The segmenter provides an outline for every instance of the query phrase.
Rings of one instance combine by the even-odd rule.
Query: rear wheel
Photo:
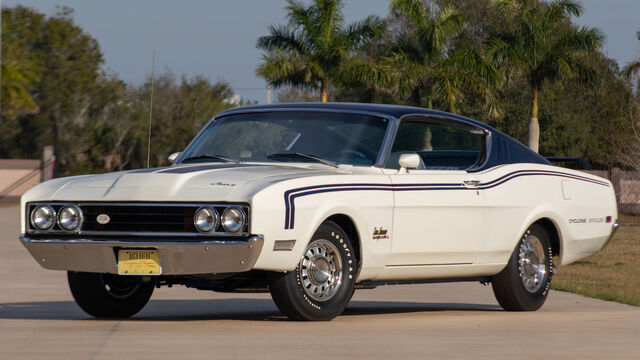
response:
[[[310,320],[314,321],[329,320],[342,313],[353,295],[354,289],[356,263],[353,248],[347,235],[339,226],[332,222],[328,221],[320,226],[305,249],[304,254],[295,270],[284,274],[280,274],[270,282],[270,291],[274,301],[282,313],[294,320]]]
[[[540,224],[533,224],[525,233],[511,256],[507,266],[498,274],[492,277],[492,285],[495,296],[501,306],[507,311],[535,311],[543,305],[548,295],[552,277],[552,249],[549,237],[545,229]]]
[[[111,274],[88,273],[82,272],[68,272],[68,280],[71,292],[77,304],[88,314],[100,318],[124,318],[129,317],[137,313],[147,304],[154,290],[154,285],[151,281],[145,282],[139,277],[120,276]]]

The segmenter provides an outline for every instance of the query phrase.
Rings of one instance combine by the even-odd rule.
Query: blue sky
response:
[[[253,99],[261,103],[266,101],[265,82],[253,74],[260,61],[261,52],[255,48],[256,38],[267,34],[268,25],[285,23],[283,7],[287,6],[285,0],[182,0],[2,0],[2,6],[21,5],[31,7],[46,14],[52,14],[56,5],[62,5],[74,8],[74,21],[99,42],[104,56],[106,70],[129,82],[140,83],[151,73],[152,53],[156,51],[156,71],[170,70],[177,76],[188,76],[203,75],[213,81],[222,80],[229,82],[239,95],[246,99]],[[640,0],[583,0],[585,14],[574,21],[580,24],[599,28],[608,36],[604,52],[623,64],[640,55],[640,42],[636,41],[635,33],[640,30]],[[388,0],[345,0],[345,15],[347,22],[358,20],[370,14],[376,14],[384,17],[388,12]]]

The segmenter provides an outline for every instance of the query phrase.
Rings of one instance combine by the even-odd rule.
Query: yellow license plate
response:
[[[157,275],[161,274],[160,255],[159,251],[155,250],[129,250],[125,249],[123,250],[119,250],[118,255],[118,274],[123,275]]]

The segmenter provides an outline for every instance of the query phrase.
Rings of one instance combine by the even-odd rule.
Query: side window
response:
[[[401,123],[398,129],[394,143],[386,164],[387,168],[399,168],[398,159],[402,153],[417,153],[423,160],[418,169],[451,170],[463,170],[471,167],[477,163],[483,154],[484,139],[485,135],[483,131],[470,128],[457,126],[443,122],[417,121],[408,120]]]

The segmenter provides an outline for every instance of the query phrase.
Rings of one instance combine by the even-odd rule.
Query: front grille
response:
[[[158,206],[142,205],[133,206],[129,205],[81,205],[80,206],[84,216],[84,222],[81,231],[118,232],[183,232],[192,233],[197,232],[193,223],[193,218],[195,213],[199,206],[169,205]],[[102,214],[109,215],[110,221],[106,224],[98,224],[97,217]]]
[[[224,204],[218,203],[214,204],[200,203],[196,204],[170,203],[73,203],[81,209],[83,219],[80,231],[70,232],[63,231],[57,224],[49,231],[39,231],[31,228],[27,215],[27,222],[30,232],[42,235],[48,234],[91,235],[105,236],[129,234],[135,236],[145,235],[156,236],[247,236],[249,231],[249,207],[245,204]],[[210,233],[200,233],[195,227],[193,221],[196,210],[204,206],[213,207],[221,216],[225,209],[231,206],[239,206],[244,210],[247,220],[242,230],[236,233],[226,233],[220,224]],[[47,203],[57,212],[68,203]],[[107,215],[109,220],[106,224],[101,224],[97,218],[102,215]],[[43,203],[32,203],[27,206],[28,214],[38,205]]]

